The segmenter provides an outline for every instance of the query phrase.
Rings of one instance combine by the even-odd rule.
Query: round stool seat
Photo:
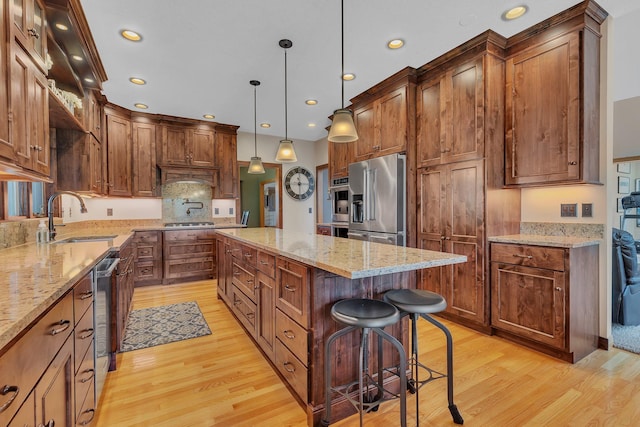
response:
[[[384,301],[369,299],[357,299],[345,299],[334,304],[331,309],[331,315],[337,321],[347,325],[365,328],[382,328],[397,323],[400,317],[399,310],[393,305]]]
[[[440,312],[446,309],[447,304],[444,298],[440,295],[436,293],[424,290],[410,289],[394,289],[384,293],[384,300],[392,304],[401,310],[408,313],[427,314]]]

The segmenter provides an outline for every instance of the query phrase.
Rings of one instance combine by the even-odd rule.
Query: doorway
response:
[[[249,211],[249,215],[247,227],[269,227],[282,228],[282,199],[281,195],[282,181],[282,165],[275,163],[263,163],[265,170],[265,174],[248,174],[248,170],[249,162],[243,161],[238,161],[240,186],[240,192],[239,197],[236,201],[236,211],[237,221],[239,222],[241,213],[245,211]]]

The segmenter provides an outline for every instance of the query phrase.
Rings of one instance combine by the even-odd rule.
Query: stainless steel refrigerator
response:
[[[406,242],[406,201],[405,197],[406,179],[406,156],[397,154],[390,155],[354,163],[349,165],[349,200],[350,208],[348,237],[354,239],[405,246]]]

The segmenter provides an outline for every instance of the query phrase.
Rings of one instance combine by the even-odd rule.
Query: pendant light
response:
[[[284,90],[285,98],[285,139],[280,141],[275,161],[288,163],[297,161],[297,157],[294,150],[293,141],[289,140],[287,130],[288,125],[287,120],[288,120],[287,107],[287,53],[286,49],[292,47],[292,42],[286,38],[279,41],[279,46],[284,49],[284,62],[285,92]]]
[[[328,141],[336,143],[346,143],[356,141],[358,138],[357,131],[354,124],[352,111],[344,108],[344,0],[341,0],[341,52],[342,72],[341,76],[342,94],[342,108],[334,111],[332,124],[328,136]]]
[[[257,90],[257,86],[260,85],[260,81],[255,80],[251,80],[250,83],[254,88],[254,155],[251,159],[247,172],[250,174],[264,174],[265,170],[260,157],[257,156],[257,96],[256,94]]]

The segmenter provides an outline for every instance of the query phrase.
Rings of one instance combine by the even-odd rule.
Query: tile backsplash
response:
[[[209,185],[197,183],[178,182],[163,185],[162,190],[162,218],[164,222],[208,222],[212,220],[212,214],[211,210],[212,190]]]

